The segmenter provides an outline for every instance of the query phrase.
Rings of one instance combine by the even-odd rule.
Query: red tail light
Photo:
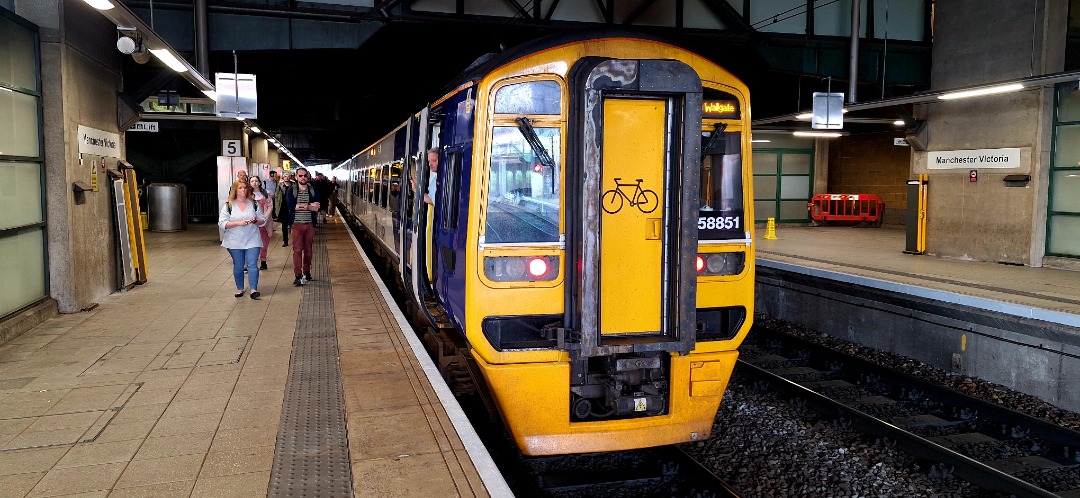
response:
[[[535,258],[530,261],[528,266],[530,274],[535,277],[539,277],[544,275],[548,272],[548,267],[547,263],[544,259],[540,258]]]

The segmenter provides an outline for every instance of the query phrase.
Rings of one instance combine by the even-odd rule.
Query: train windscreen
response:
[[[539,141],[528,140],[521,127],[509,126],[496,126],[493,130],[485,239],[485,243],[543,243],[559,241],[560,201],[560,152],[561,134],[559,128],[538,126],[529,128]],[[536,151],[530,142],[539,144],[545,151]],[[544,153],[551,158],[542,160]]]

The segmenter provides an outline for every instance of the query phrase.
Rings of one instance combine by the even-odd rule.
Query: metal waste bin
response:
[[[187,226],[186,185],[177,183],[154,183],[147,186],[149,230],[157,232],[172,232],[186,230]]]

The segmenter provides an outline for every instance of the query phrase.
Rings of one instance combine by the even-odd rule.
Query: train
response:
[[[477,60],[446,92],[365,149],[331,169],[339,181],[338,200],[342,215],[370,244],[407,300],[407,312],[423,320],[424,337],[445,377],[480,393],[495,409],[522,455],[550,455],[625,450],[703,440],[711,435],[714,418],[753,319],[755,262],[749,93],[747,86],[731,73],[702,56],[651,35],[608,31],[552,34]]]

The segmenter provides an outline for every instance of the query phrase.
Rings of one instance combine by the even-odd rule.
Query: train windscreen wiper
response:
[[[537,156],[542,165],[551,169],[551,171],[555,171],[555,165],[553,160],[549,153],[541,142],[532,125],[530,120],[526,117],[520,117],[516,119],[518,127],[525,139],[529,144],[533,151]]]
[[[701,161],[703,162],[705,158],[709,155],[709,150],[715,145],[718,140],[719,136],[723,134],[727,126],[727,123],[716,123],[707,143],[702,149],[701,154]]]

